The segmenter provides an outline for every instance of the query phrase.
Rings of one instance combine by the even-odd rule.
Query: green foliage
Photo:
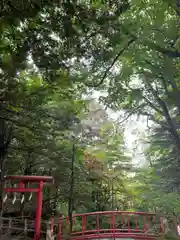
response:
[[[179,60],[180,54],[177,45],[179,38],[179,13],[175,1],[170,2],[168,1],[135,1],[131,1],[131,8],[118,18],[123,22],[122,32],[118,31],[120,40],[123,32],[126,44],[130,39],[134,40],[127,45],[123,51],[121,50],[125,45],[123,41],[119,41],[115,42],[113,36],[109,37],[109,40],[112,44],[115,51],[114,57],[111,63],[113,63],[108,69],[105,81],[108,91],[107,96],[100,98],[104,103],[117,110],[124,109],[128,117],[134,115],[141,116],[147,121],[150,128],[148,139],[143,141],[149,144],[148,152],[146,154],[147,161],[149,162],[154,173],[151,177],[152,182],[149,187],[154,187],[152,191],[159,192],[164,191],[165,193],[173,191],[179,192],[179,153],[180,149],[179,122],[180,107],[179,102]],[[156,205],[159,200],[151,205]],[[154,176],[159,176],[155,180]]]
[[[3,189],[3,179],[6,174],[52,175],[55,179],[55,185],[45,190],[43,206],[47,213],[59,211],[65,214],[70,211],[77,212],[103,210],[114,209],[139,209],[156,211],[156,206],[165,212],[179,214],[178,200],[179,196],[179,158],[180,146],[179,123],[180,106],[179,43],[179,7],[176,1],[151,0],[147,1],[136,0],[102,1],[65,1],[60,4],[56,1],[36,1],[37,4],[20,2],[15,0],[10,4],[6,2],[1,10],[0,36],[0,153],[1,183],[0,196],[2,201]],[[109,117],[103,107],[95,102],[87,99],[93,87],[106,93],[100,99],[106,106],[118,110],[124,110],[127,116],[135,115],[144,117],[151,125],[148,138],[148,146],[146,157],[150,166],[146,169],[134,170],[131,161],[126,152],[123,131],[118,124]],[[86,168],[83,153],[88,151],[97,165],[92,170]]]

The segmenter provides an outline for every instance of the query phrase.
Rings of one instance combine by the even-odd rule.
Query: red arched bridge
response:
[[[71,239],[75,240],[94,239],[117,239],[122,238],[141,239],[145,239],[149,240],[154,239],[158,237],[160,233],[164,233],[165,231],[164,221],[163,217],[157,217],[157,215],[152,213],[140,212],[113,211],[112,211],[106,211],[102,212],[95,212],[79,214],[74,214],[72,218],[72,226]],[[69,222],[68,217],[64,219],[60,218],[59,217],[58,224],[54,224],[54,219],[52,219],[50,225],[50,229],[51,235],[55,237],[55,239],[59,240],[64,239],[66,234],[68,230]],[[175,232],[176,230],[176,223],[174,223]]]
[[[66,239],[68,235],[73,240],[98,239],[117,239],[122,238],[141,239],[145,239],[149,240],[154,239],[161,233],[165,233],[165,219],[162,217],[158,217],[156,214],[143,212],[110,211],[75,214],[72,217],[72,230],[69,234],[70,225],[68,217],[65,218],[61,217],[54,217],[47,223],[41,222],[43,192],[43,187],[45,182],[53,182],[53,177],[31,176],[7,176],[5,179],[5,186],[4,190],[5,194],[3,201],[6,205],[8,198],[13,204],[18,200],[18,196],[21,196],[20,202],[23,203],[25,200],[24,193],[30,194],[29,200],[31,197],[32,193],[36,195],[37,199],[36,214],[36,219],[30,222],[28,219],[22,220],[13,220],[16,221],[14,226],[12,218],[8,223],[7,219],[1,219],[0,224],[0,229],[3,235],[6,232],[11,235],[20,231],[24,233],[27,237],[28,232],[34,235],[33,240],[45,239],[40,237],[46,236],[46,239],[53,240],[59,240]],[[177,234],[177,225],[174,221],[171,226]]]

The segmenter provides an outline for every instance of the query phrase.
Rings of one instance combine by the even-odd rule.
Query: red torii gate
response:
[[[35,229],[34,236],[33,240],[38,240],[40,236],[41,226],[42,205],[43,197],[43,190],[44,184],[45,182],[49,182],[53,183],[54,180],[53,177],[47,176],[17,176],[13,175],[15,176],[6,176],[4,180],[5,180],[5,186],[7,181],[10,181],[17,184],[17,187],[5,187],[4,189],[5,194],[4,203],[7,199],[7,193],[28,193],[33,194],[31,193],[36,193],[37,197],[36,212]],[[29,183],[37,183],[38,185],[39,186],[34,188],[26,187],[24,186]]]

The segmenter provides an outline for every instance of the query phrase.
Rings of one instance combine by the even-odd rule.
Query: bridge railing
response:
[[[103,212],[94,212],[90,213],[78,214],[73,215],[72,220],[72,227],[71,238],[76,239],[76,240],[86,238],[86,239],[109,238],[122,238],[151,239],[158,235],[159,233],[163,233],[165,230],[164,221],[163,217],[159,217],[155,214],[152,213],[138,212],[114,211],[107,211]],[[68,233],[69,227],[69,220],[67,216],[64,220],[60,218],[56,227],[55,228],[56,235],[58,240],[62,239]]]

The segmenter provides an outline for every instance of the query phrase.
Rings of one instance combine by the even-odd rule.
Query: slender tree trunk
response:
[[[112,190],[111,188],[112,196],[112,210],[114,210],[114,183],[112,179]]]
[[[72,216],[73,208],[74,200],[73,196],[74,190],[74,171],[75,155],[75,143],[73,143],[72,150],[71,168],[70,184],[69,198],[68,203],[68,210],[69,224],[70,222],[69,229],[69,234],[70,232],[71,234],[73,225],[72,220]]]
[[[169,127],[169,132],[171,132],[173,138],[176,145],[177,150],[180,152],[180,138],[178,133],[177,132],[176,127],[170,115],[169,110],[165,102],[161,99],[156,91],[151,85],[148,80],[150,79],[146,79],[146,84],[154,97],[159,105],[164,116]]]

